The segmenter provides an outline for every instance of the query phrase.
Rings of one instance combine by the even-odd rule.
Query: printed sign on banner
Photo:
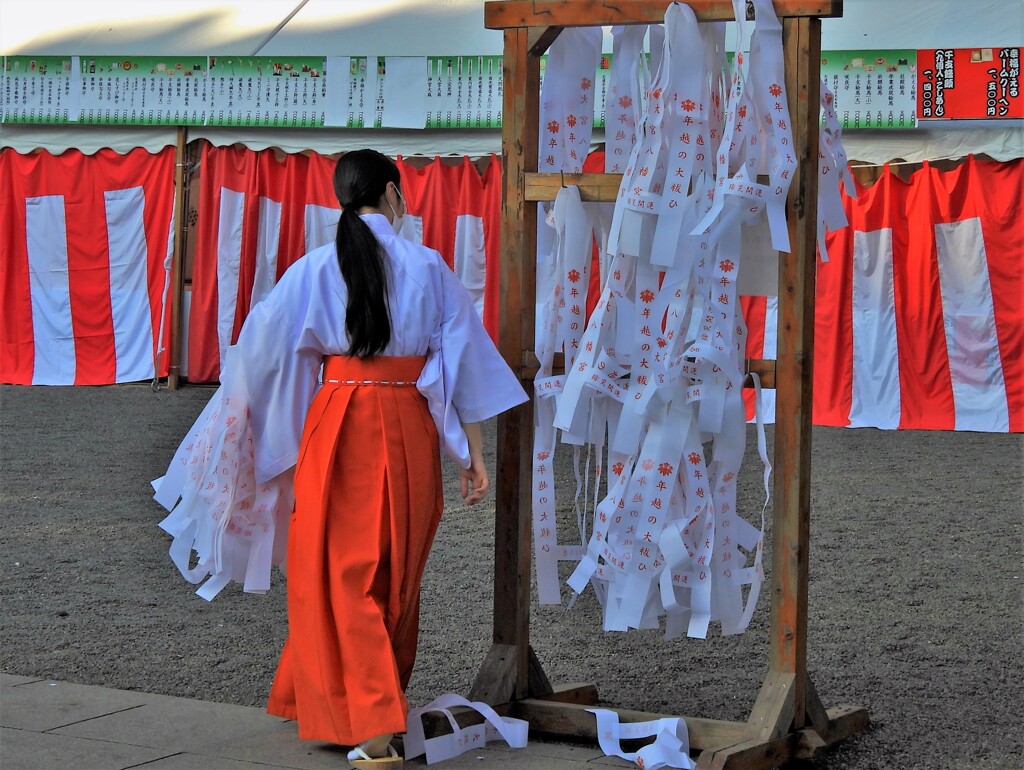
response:
[[[323,125],[327,93],[327,81],[324,57],[255,57],[217,56],[210,57],[209,92],[209,125],[310,127]]]
[[[207,57],[89,57],[80,58],[81,80],[80,87],[80,122],[113,125],[202,125],[207,116]]]
[[[867,51],[832,51],[823,53],[821,61],[821,76],[835,97],[835,110],[842,128],[910,128],[915,127],[917,52],[913,50],[871,50]]]
[[[502,56],[453,56],[449,57],[429,57],[426,85],[426,128],[497,128],[501,123],[502,87]]]
[[[3,120],[9,123],[67,123],[78,119],[77,57],[69,56],[15,56],[6,57],[2,80]]]
[[[1024,100],[1020,96],[1020,47],[1002,48],[948,49],[931,49],[918,51],[920,86],[917,105],[919,119],[926,120],[1023,118],[1024,114]]]

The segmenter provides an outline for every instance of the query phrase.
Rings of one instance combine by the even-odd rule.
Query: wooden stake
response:
[[[173,241],[169,287],[171,298],[168,380],[168,388],[175,391],[179,386],[181,362],[182,315],[184,287],[185,237],[187,225],[187,191],[185,187],[185,176],[187,137],[187,129],[180,125],[177,130],[174,183],[175,187],[174,215],[172,220],[173,234]],[[163,342],[159,339],[158,346]]]

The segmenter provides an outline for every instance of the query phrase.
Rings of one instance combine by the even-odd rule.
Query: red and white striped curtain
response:
[[[843,200],[851,226],[828,236],[829,263],[818,264],[816,296],[813,423],[831,426],[1024,432],[1024,235],[1022,203],[1024,160],[998,163],[971,159],[947,173],[926,164],[907,184],[888,172],[870,188],[859,190],[859,198]],[[750,333],[747,352],[751,358],[774,358],[778,304],[774,298],[743,298]]]
[[[971,159],[947,173],[926,165],[907,184],[890,174],[844,203],[852,226],[829,236],[830,263],[819,264],[815,340],[814,422],[821,425],[1024,432],[1024,230],[1021,226],[1024,160],[996,163]],[[172,229],[174,152],[170,148],[152,155],[144,151],[20,155],[7,148],[0,155],[0,382],[23,384],[101,384],[142,380],[167,374],[168,278]],[[198,230],[189,321],[188,377],[194,381],[216,381],[223,349],[234,340],[251,306],[268,292],[286,268],[306,251],[331,240],[338,213],[332,186],[333,161],[316,155],[276,158],[273,152],[206,146],[203,151]],[[425,243],[439,250],[475,296],[492,336],[498,331],[500,165],[492,160],[482,177],[468,160],[452,167],[437,160],[421,170],[399,161],[411,219]],[[775,298],[743,298],[750,358],[774,358],[778,303]]]
[[[188,379],[197,382],[217,380],[224,351],[234,342],[249,311],[271,289],[286,268],[304,253],[333,240],[339,210],[332,184],[334,162],[318,155],[289,155],[280,160],[272,150],[256,152],[242,148],[205,146],[203,151],[198,233],[189,320]],[[497,335],[499,222],[501,188],[500,165],[492,160],[482,176],[468,158],[455,167],[437,160],[420,170],[398,159],[410,222],[424,244],[439,250],[470,292],[492,335]]]
[[[0,382],[20,384],[93,385],[144,380],[167,374],[167,297],[172,237],[174,148],[152,154],[140,148],[124,155],[105,149],[90,157],[71,150],[56,157],[44,151],[22,156],[7,148],[0,153]]]
[[[318,155],[289,155],[279,160],[272,149],[258,152],[236,147],[220,148],[205,144],[202,151],[197,231],[188,327],[188,377],[193,382],[217,381],[224,352],[235,340],[251,308],[268,293],[288,266],[309,250],[331,241],[339,213],[332,185],[333,164]]]

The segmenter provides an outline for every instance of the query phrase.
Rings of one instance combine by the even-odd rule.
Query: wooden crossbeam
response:
[[[609,202],[615,201],[622,178],[622,174],[598,173],[565,174],[533,172],[525,174],[524,200],[529,201],[553,201],[562,187],[569,186],[578,186],[582,201]]]
[[[615,202],[622,179],[622,174],[614,173],[569,173],[529,172],[525,174],[524,201],[554,201],[560,189],[564,187],[575,186],[579,189],[581,200],[596,202]],[[757,175],[757,182],[763,184],[769,184],[768,175]]]
[[[576,0],[569,2],[562,0],[495,0],[484,5],[484,26],[491,29],[504,29],[516,27],[549,27],[604,26],[626,24],[648,24],[664,21],[666,0]],[[775,0],[774,5],[778,17],[837,17],[842,15],[842,0]],[[729,21],[735,18],[731,0],[690,0],[686,3],[691,7],[699,21]]]

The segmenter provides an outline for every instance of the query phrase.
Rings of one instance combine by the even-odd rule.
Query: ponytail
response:
[[[337,230],[336,245],[341,273],[347,288],[346,323],[349,340],[349,356],[367,358],[381,353],[391,340],[391,325],[388,301],[388,281],[386,256],[381,245],[369,227],[356,213],[364,206],[377,207],[389,181],[399,186],[400,176],[396,165],[385,156],[372,150],[361,150],[345,153],[335,168],[334,185],[342,211]]]

